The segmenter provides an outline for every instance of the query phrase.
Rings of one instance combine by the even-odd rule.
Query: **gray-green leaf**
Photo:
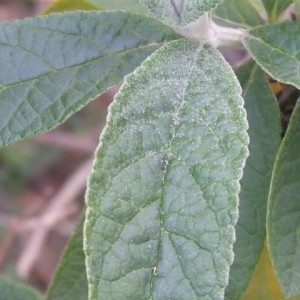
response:
[[[196,42],[183,39],[168,44],[156,52],[148,59],[133,74],[129,75],[110,109],[106,130],[102,136],[95,163],[88,185],[85,236],[85,246],[90,300],[100,299],[135,300],[154,299],[158,300],[173,299],[189,300],[204,299],[223,299],[230,266],[233,260],[234,226],[237,220],[239,182],[247,153],[247,124],[240,87],[232,70],[217,50],[207,45],[201,45]]]
[[[139,0],[125,0],[127,1],[121,0],[84,0],[87,2],[101,8],[113,10],[127,10],[131,12],[135,12],[139,13],[148,14],[148,10],[145,6],[141,4]]]
[[[142,16],[121,12],[82,12],[78,11],[60,14],[53,14],[46,16],[9,23],[0,24],[0,145],[6,145],[30,136],[53,128],[62,122],[108,88],[121,82],[124,76],[135,69],[143,60],[166,41],[178,38],[171,29],[156,20]]]
[[[294,1],[292,0],[262,0],[264,6],[268,15],[270,23],[271,22],[276,22],[281,13]]]
[[[256,10],[251,4],[248,0],[224,0],[213,12],[214,19],[218,22],[224,25],[238,27],[251,27],[263,24],[263,20],[262,19]]]
[[[46,295],[45,300],[86,300],[88,296],[88,288],[85,265],[85,256],[83,250],[83,229],[84,217],[82,216],[78,224],[74,233],[71,237],[65,249],[62,257],[56,271]]]
[[[156,17],[161,20],[165,23],[171,25],[180,26],[184,26],[191,22],[195,21],[202,15],[206,12],[210,11],[215,8],[215,7],[224,0],[187,0],[189,1],[181,0],[139,0],[145,4]]]
[[[260,66],[275,79],[281,82],[291,84],[300,89],[300,23],[295,22],[293,23],[284,23],[260,26],[256,28],[251,29],[242,41],[247,50],[253,55],[253,57]]]
[[[230,269],[229,284],[226,289],[226,299],[231,300],[237,300],[244,293],[253,274],[256,265],[259,259],[265,238],[266,209],[270,183],[273,166],[278,148],[281,140],[280,135],[281,131],[280,114],[276,100],[268,85],[264,72],[252,61],[238,69],[236,73],[243,89],[243,94],[249,127],[248,133],[250,138],[249,151],[250,153],[245,166],[241,185],[239,209],[239,218],[236,227],[236,241],[234,245],[234,262]]]
[[[300,234],[299,230],[300,224],[300,128],[300,103],[299,99],[291,118],[290,123],[278,153],[271,184],[271,190],[269,198],[267,220],[267,238],[270,255],[272,261],[280,283],[281,288],[286,297],[290,297],[300,295]]]
[[[20,282],[9,279],[4,277],[0,277],[0,300],[40,300],[42,299],[40,295],[37,291],[33,289],[29,286]]]

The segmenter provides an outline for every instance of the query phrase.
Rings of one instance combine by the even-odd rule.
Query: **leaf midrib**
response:
[[[165,189],[165,185],[164,185],[167,173],[169,168],[172,164],[171,162],[174,157],[171,150],[173,141],[176,136],[176,132],[178,127],[181,123],[175,124],[175,120],[172,125],[171,132],[173,131],[170,139],[169,146],[164,149],[170,149],[170,153],[165,153],[170,156],[167,161],[165,169],[162,175],[162,179],[161,190],[159,197],[158,195],[159,207],[159,215],[160,225],[160,232],[159,232],[157,248],[156,253],[153,264],[155,266],[157,263],[157,259],[161,251],[161,247],[162,231],[166,229],[163,223],[164,220],[162,215],[163,207],[163,196]],[[203,48],[203,45],[199,45],[193,57],[194,62],[190,70],[189,70],[187,78],[185,82],[182,82],[182,93],[181,102],[179,106],[175,110],[174,115],[179,115],[181,110],[182,110],[186,103],[185,98],[186,90],[189,85],[189,81],[190,77],[194,70],[196,66],[197,57]],[[157,275],[152,274],[150,284],[150,295],[152,298],[154,286],[154,280]],[[188,278],[186,278],[191,286],[193,291],[195,292],[193,285]],[[181,271],[184,273],[184,270]],[[159,268],[158,271],[159,273]]]

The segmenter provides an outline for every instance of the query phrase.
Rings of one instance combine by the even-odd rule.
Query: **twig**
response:
[[[48,233],[60,220],[64,219],[70,208],[70,204],[82,190],[86,183],[87,177],[91,169],[92,164],[92,160],[88,160],[79,167],[76,171],[65,183],[61,189],[53,199],[39,219],[37,226],[31,235],[26,245],[24,250],[19,259],[17,264],[18,274],[24,278],[28,278],[31,270],[42,248]]]

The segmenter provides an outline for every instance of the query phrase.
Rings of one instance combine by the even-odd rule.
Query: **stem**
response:
[[[176,27],[175,30],[182,35],[189,38],[195,39],[204,43],[208,43],[216,48],[221,46],[225,46],[242,47],[241,39],[245,34],[246,30],[242,28],[231,28],[220,26],[213,22],[210,14],[206,13],[196,21],[182,28]]]

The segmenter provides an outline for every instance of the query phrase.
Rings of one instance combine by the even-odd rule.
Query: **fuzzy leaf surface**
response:
[[[119,84],[127,73],[131,72],[149,55],[167,41],[178,37],[172,30],[156,20],[142,16],[121,12],[85,12],[78,11],[56,14],[8,23],[0,24],[0,63],[1,67],[0,80],[0,145],[7,145],[29,136],[49,130],[58,125],[97,96],[113,85]]]
[[[190,23],[195,21],[202,15],[206,12],[213,10],[216,6],[222,2],[223,0],[168,0],[140,0],[140,2],[145,4],[154,15],[165,23],[170,25],[177,26],[184,26]]]
[[[179,299],[183,300],[212,299],[224,299],[224,290],[228,280],[229,267],[233,259],[234,225],[237,220],[239,182],[247,153],[247,124],[240,87],[232,70],[217,50],[193,41],[183,39],[170,43],[157,51],[133,73],[129,75],[109,111],[107,126],[101,138],[93,170],[88,185],[85,233],[85,247],[89,288],[89,299],[148,300]]]
[[[262,19],[256,10],[251,3],[247,0],[225,0],[214,10],[213,15],[214,19],[219,23],[226,26],[237,27],[252,27],[260,25],[264,23]]]
[[[42,300],[41,296],[37,291],[33,289],[28,285],[9,279],[8,278],[0,277],[0,300]]]
[[[255,268],[261,254],[265,237],[265,229],[267,202],[273,166],[278,148],[281,140],[280,135],[281,131],[280,114],[276,100],[268,85],[265,74],[255,62],[251,61],[237,70],[236,74],[239,80],[243,90],[243,94],[249,127],[248,133],[250,138],[249,153],[244,170],[241,182],[241,190],[239,196],[240,201],[239,206],[239,218],[236,227],[236,241],[234,245],[234,261],[230,269],[229,284],[226,289],[226,299],[233,300],[239,299],[246,289],[250,281]]]
[[[284,23],[261,26],[251,29],[242,41],[247,50],[251,53],[253,57],[260,66],[275,79],[281,82],[291,84],[300,89],[300,23],[296,22],[291,23]]]
[[[267,222],[267,229],[268,245],[271,258],[281,286],[281,288],[286,297],[300,295],[300,234],[299,230],[300,224],[300,176],[299,172],[300,164],[300,104],[298,100],[290,121],[290,123],[278,153],[276,163],[274,168],[268,207]]]
[[[69,300],[73,299],[80,300],[86,300],[88,296],[88,286],[86,274],[85,263],[85,256],[83,250],[83,231],[84,217],[82,216],[78,223],[75,231],[69,240],[66,246],[62,257],[56,270],[54,277],[48,290],[46,295],[45,300]]]
[[[147,6],[142,5],[139,0],[125,0],[127,1],[121,0],[83,0],[93,5],[104,9],[113,10],[126,10],[132,12],[147,14],[149,13],[146,7]]]
[[[283,11],[294,1],[292,0],[262,0],[264,6],[268,15],[269,19],[271,22],[275,22]]]

